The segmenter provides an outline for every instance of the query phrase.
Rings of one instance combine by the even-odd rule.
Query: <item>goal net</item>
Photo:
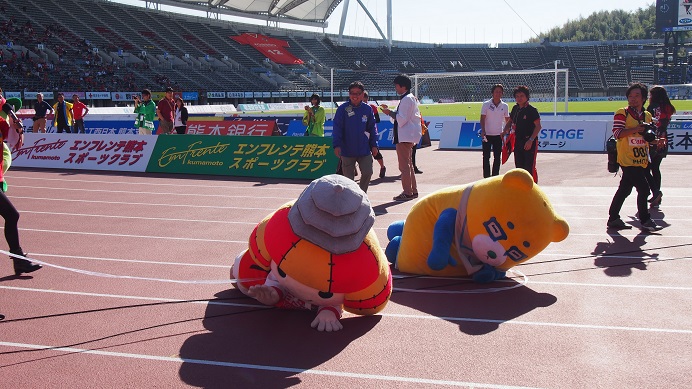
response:
[[[505,91],[505,98],[511,97],[513,88],[519,85],[528,85],[531,94],[530,100],[536,102],[553,102],[556,111],[558,102],[564,101],[566,112],[567,108],[569,74],[567,69],[536,69],[534,70],[494,71],[441,73],[418,73],[412,75],[414,93],[421,101],[449,103],[456,102],[480,102],[491,98],[491,87],[496,84],[502,84]]]

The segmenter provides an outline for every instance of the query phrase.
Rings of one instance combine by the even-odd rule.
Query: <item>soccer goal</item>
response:
[[[481,102],[490,98],[492,85],[503,84],[506,100],[512,99],[512,89],[519,85],[527,85],[531,93],[530,100],[536,102],[552,102],[556,113],[558,101],[564,101],[566,112],[568,107],[569,69],[533,69],[535,70],[491,71],[440,73],[418,73],[412,75],[414,94],[423,102],[427,101],[447,103],[458,102]]]

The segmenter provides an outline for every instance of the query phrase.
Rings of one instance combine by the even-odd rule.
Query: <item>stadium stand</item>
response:
[[[371,90],[390,90],[392,75],[401,73],[471,72],[553,68],[556,60],[559,67],[569,69],[570,95],[619,95],[632,80],[654,84],[659,76],[656,54],[661,51],[663,43],[659,41],[635,42],[591,42],[501,45],[497,47],[475,44],[464,45],[396,44],[390,51],[379,41],[352,37],[342,42],[336,36],[236,23],[171,13],[99,0],[74,0],[75,6],[84,13],[77,15],[66,10],[59,0],[43,0],[41,7],[32,7],[30,14],[20,2],[5,2],[6,13],[0,15],[0,39],[4,44],[0,50],[1,82],[6,90],[82,90],[105,91],[139,90],[146,87],[160,90],[169,85],[178,90],[205,92],[210,91],[324,91],[330,89],[330,70],[334,68],[335,90],[345,90],[354,77],[362,79]],[[292,54],[303,60],[303,64],[282,65],[272,62],[260,52],[230,38],[246,32],[264,35],[286,41]],[[437,93],[464,100],[486,94],[487,82],[495,83],[498,79],[469,78],[464,85],[445,85]],[[507,86],[530,81],[515,75],[508,75],[502,79]],[[549,92],[555,86],[547,82],[531,86],[536,91]],[[684,79],[687,74],[661,73],[668,79]]]

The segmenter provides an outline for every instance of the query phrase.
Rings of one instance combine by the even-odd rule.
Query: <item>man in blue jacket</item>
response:
[[[349,100],[337,108],[333,121],[333,148],[336,156],[341,159],[342,167],[344,176],[353,180],[355,176],[355,166],[357,162],[361,172],[359,186],[366,193],[373,173],[373,156],[378,155],[378,145],[377,140],[378,136],[375,125],[375,121],[372,109],[368,104],[362,102],[365,86],[357,80],[349,85]]]

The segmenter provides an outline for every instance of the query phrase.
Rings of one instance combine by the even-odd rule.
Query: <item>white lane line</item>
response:
[[[30,288],[6,286],[0,285],[0,289],[12,290],[43,293],[60,294],[81,296],[98,297],[131,300],[153,301],[162,302],[178,302],[190,304],[203,304],[240,307],[265,308],[273,308],[265,305],[233,303],[220,301],[190,301],[183,299],[177,299],[153,297],[107,294],[84,292],[69,291],[63,290]]]
[[[114,262],[135,263],[157,265],[187,266],[192,267],[200,267],[221,268],[230,269],[231,259],[229,255],[229,265],[220,265],[196,263],[167,262],[161,261],[135,260],[130,259],[110,258],[97,257],[79,256],[52,254],[40,254],[31,252],[31,257],[46,257],[68,259],[81,259],[99,261]]]
[[[158,192],[132,191],[125,191],[102,189],[92,189],[70,188],[63,188],[30,186],[12,185],[15,188],[20,188],[37,189],[55,191],[61,190],[62,191],[71,191],[83,193],[84,192],[102,192],[114,194],[152,195],[161,195],[164,193]],[[187,192],[188,193],[175,193],[167,192],[165,196],[185,196],[198,198],[201,197],[234,198],[239,198],[244,199],[248,197],[247,195],[213,194],[203,194]],[[273,197],[253,196],[252,199],[276,199],[286,201],[291,198],[284,196],[280,197]]]
[[[192,241],[214,242],[235,243],[242,243],[247,241],[225,240],[203,239],[199,238],[181,237],[150,236],[142,235],[115,234],[105,233],[83,232],[52,230],[20,228],[20,230],[25,231],[72,234],[94,235],[101,236],[128,237],[138,238],[157,239],[186,240],[185,239]],[[676,238],[680,239],[681,238],[689,239],[691,237],[688,236],[649,234],[649,236],[660,238],[665,238],[669,239]],[[570,234],[576,236],[592,236],[601,237],[608,234]],[[385,228],[374,228],[378,230]],[[0,229],[4,229],[1,226]]]
[[[265,208],[253,207],[231,206],[208,205],[190,204],[155,203],[123,202],[114,201],[94,200],[69,199],[47,198],[20,196],[12,196],[12,199],[21,199],[45,201],[58,201],[84,203],[119,205],[138,205],[152,207],[150,206],[173,207],[195,208],[218,209],[247,210],[259,210],[271,212],[275,211],[283,203],[279,204],[275,207]],[[397,213],[388,211],[387,213],[382,213],[378,215],[386,214],[391,215],[407,215],[409,212],[401,212]]]
[[[645,332],[668,333],[692,334],[692,329],[674,329],[643,327],[614,326],[596,325],[572,323],[541,322],[514,320],[505,320],[457,317],[441,317],[429,315],[394,314],[381,312],[379,315],[386,317],[411,319],[422,320],[439,320],[459,322],[468,322],[533,326],[560,327],[565,328],[584,329],[626,331]],[[185,300],[135,296],[91,293],[59,290],[48,290],[33,288],[29,288],[5,286],[0,285],[0,289],[39,292],[44,293],[63,294],[96,297],[118,298],[136,300],[185,302]],[[257,305],[217,302],[210,301],[208,302],[189,302],[216,305],[224,305],[257,307]],[[259,306],[262,307],[271,308],[266,306]]]
[[[563,282],[540,281],[536,281],[532,278],[529,284],[555,285],[560,286],[573,286],[594,287],[617,288],[639,289],[660,290],[673,290],[692,291],[692,287],[680,286],[666,286],[644,285],[611,284],[591,283]]]
[[[29,228],[21,228],[18,230],[24,231],[65,234],[80,235],[96,236],[119,237],[143,239],[159,239],[178,240],[185,241],[183,240],[193,241],[208,242],[231,243],[247,243],[247,240],[226,240],[208,239],[185,237],[157,236],[138,235],[120,234],[105,233],[85,232],[66,231],[56,230],[33,229]]]
[[[245,222],[233,221],[211,220],[194,219],[172,218],[145,217],[139,216],[112,215],[94,214],[71,213],[59,212],[36,211],[30,210],[18,210],[20,214],[25,213],[65,216],[84,217],[112,218],[127,219],[155,220],[160,221],[165,221],[211,223],[230,224],[255,225],[259,222]],[[577,220],[601,220],[605,221],[606,219],[602,217],[595,217],[591,218],[583,217],[568,217],[568,221]],[[654,218],[655,221],[663,221],[670,222],[674,221],[678,222],[690,222],[690,218],[678,219],[667,218],[663,219],[658,219]],[[404,215],[404,213],[376,213],[377,216],[388,215]],[[385,230],[389,227],[378,227],[376,229]]]
[[[208,223],[233,224],[248,225],[256,226],[259,222],[246,222],[234,221],[212,220],[192,219],[172,218],[147,217],[137,216],[110,215],[96,214],[87,214],[73,213],[53,212],[35,211],[23,210],[18,210],[20,214],[29,213],[33,214],[65,216],[84,217],[109,218],[126,219],[148,220],[165,221],[183,222],[187,223],[191,222]]]
[[[488,384],[459,381],[385,375],[345,372],[325,370],[292,368],[279,366],[250,364],[175,357],[168,357],[152,355],[73,348],[10,342],[0,342],[0,346],[29,349],[47,350],[48,351],[97,355],[101,356],[180,363],[184,363],[225,367],[256,370],[286,372],[294,374],[305,374],[382,381],[451,386],[474,388],[515,389],[526,389],[530,387]]]
[[[120,202],[118,201],[91,200],[77,199],[68,199],[46,198],[35,197],[17,196],[12,196],[12,199],[22,199],[46,201],[62,201],[66,202],[89,203],[103,204],[120,205],[134,205],[155,206],[174,207],[197,208],[222,209],[245,210],[253,210],[274,211],[279,207],[268,208],[242,207],[210,205],[188,204],[157,203]]]
[[[645,332],[668,333],[692,334],[692,329],[673,329],[642,327],[614,326],[569,323],[542,322],[515,320],[504,320],[454,317],[445,317],[418,315],[399,314],[379,313],[385,317],[403,318],[410,319],[434,320],[436,319],[448,321],[463,322],[489,323],[500,324],[508,324],[532,326],[561,327],[565,328],[582,329],[608,330],[625,331]]]

